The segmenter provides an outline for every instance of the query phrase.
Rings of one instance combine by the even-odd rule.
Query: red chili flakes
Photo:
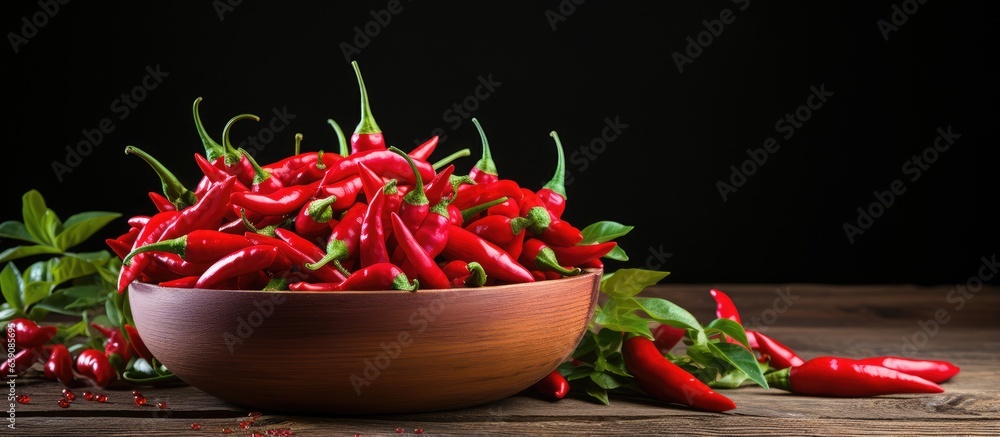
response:
[[[21,394],[17,396],[16,400],[17,402],[22,404],[26,404],[30,403],[31,397],[25,394]]]
[[[233,432],[230,428],[223,428],[222,431],[224,433],[229,434]]]
[[[199,430],[201,429],[201,425],[195,422],[191,424],[191,429],[194,430]]]
[[[239,423],[240,428],[246,430],[244,429],[248,429],[254,421],[252,420],[244,420]]]
[[[265,431],[267,436],[278,437],[289,437],[294,435],[293,431],[289,428],[277,428],[275,429],[270,429]]]

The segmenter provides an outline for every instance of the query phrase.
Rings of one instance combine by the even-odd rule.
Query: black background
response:
[[[386,26],[372,22],[388,2],[243,2],[231,8],[222,2],[68,2],[15,52],[8,42],[42,7],[36,2],[5,2],[0,28],[8,37],[3,53],[3,220],[20,218],[21,194],[36,187],[61,217],[88,210],[111,210],[128,216],[153,212],[145,193],[159,188],[158,179],[139,158],[122,153],[129,143],[154,154],[192,188],[200,177],[192,155],[202,151],[189,111],[195,98],[202,96],[201,117],[216,140],[230,116],[257,113],[263,121],[235,123],[232,135],[235,144],[265,127],[276,107],[296,116],[257,156],[263,163],[291,154],[294,132],[304,133],[303,150],[336,150],[336,140],[325,119],[333,118],[350,133],[359,117],[357,83],[340,44],[355,44],[376,118],[389,143],[406,149],[441,127],[446,135],[434,158],[468,147],[478,156],[480,140],[470,120],[449,118],[447,110],[473,96],[482,76],[501,84],[471,112],[485,128],[501,176],[535,189],[552,175],[556,153],[548,132],[556,130],[565,144],[572,180],[566,219],[581,227],[599,219],[636,226],[620,243],[632,260],[608,266],[671,270],[669,281],[682,283],[777,282],[955,284],[975,275],[981,259],[997,253],[997,90],[997,7],[994,2],[926,1],[885,39],[877,21],[892,22],[895,2],[694,2],[676,5],[671,2],[403,2]],[[852,245],[843,228],[898,178],[908,188]],[[107,116],[116,126],[61,182],[51,167]],[[770,136],[781,146],[724,202],[717,186]],[[776,121],[807,102],[812,85],[834,93],[788,140],[775,130]],[[903,164],[933,144],[939,126],[962,136],[913,182]],[[679,72],[674,57],[727,8],[736,18]],[[170,74],[121,120],[112,103],[143,81],[146,67]],[[628,126],[599,153],[589,147],[615,117]],[[124,218],[104,228],[101,240],[125,232]],[[355,27],[378,33],[357,45]],[[457,163],[463,172],[476,160],[472,156]]]

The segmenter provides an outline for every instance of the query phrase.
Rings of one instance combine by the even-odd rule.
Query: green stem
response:
[[[436,171],[448,165],[455,160],[461,157],[466,157],[471,155],[470,149],[466,148],[455,152],[449,155],[434,163],[432,166]]]
[[[356,74],[359,86],[361,98],[361,119],[354,132],[358,134],[374,134],[382,132],[375,120],[372,114],[365,85],[357,61],[352,61],[351,63]]]
[[[464,281],[464,285],[471,287],[480,287],[484,285],[487,279],[487,275],[484,269],[480,263],[474,261],[467,264],[467,268],[470,272],[470,276]]]
[[[769,388],[776,388],[788,391],[792,391],[790,379],[790,372],[791,368],[787,368],[772,372],[770,372],[764,376]]]
[[[338,140],[340,153],[342,157],[347,157],[350,152],[347,140],[343,131],[339,125],[332,119],[328,119],[327,121],[332,127],[335,131]]]
[[[328,223],[333,217],[333,212],[331,206],[337,199],[336,195],[331,195],[325,198],[317,200],[311,202],[307,209],[307,213],[316,223]]]
[[[199,112],[199,105],[202,100],[202,97],[197,97],[194,102],[192,110],[196,129],[204,147],[206,156],[209,161],[213,162],[220,157],[225,155],[226,149],[209,136],[202,123]]]
[[[157,174],[161,181],[163,193],[179,211],[198,202],[194,192],[186,188],[172,172],[156,159],[144,151],[134,146],[129,145],[125,149],[125,154],[134,154],[138,156],[151,166]]]
[[[543,247],[536,256],[534,262],[536,267],[542,270],[554,271],[565,276],[572,276],[580,273],[582,269],[576,268],[569,269],[560,265],[553,250],[548,247]]]
[[[230,135],[232,125],[237,121],[245,119],[252,119],[255,121],[259,121],[259,117],[252,114],[240,114],[230,119],[226,124],[223,131],[223,145],[225,152],[225,163],[230,166],[235,165],[241,161],[241,153],[233,147],[229,137]]]
[[[261,167],[251,155],[244,149],[241,148],[237,150],[248,160],[254,170],[255,175],[253,181],[253,185],[258,185],[272,176],[271,173]]]
[[[488,141],[484,132],[480,124],[477,119],[473,116],[472,121],[480,134],[482,146],[482,156],[474,166],[484,173],[495,176],[497,176],[498,172],[495,163],[492,158]]]
[[[556,143],[558,156],[557,165],[555,172],[551,180],[543,186],[566,199],[565,178],[565,163],[564,150],[558,135],[554,130],[550,134]]]
[[[429,200],[426,195],[423,182],[422,177],[413,159],[408,154],[397,147],[391,146],[389,150],[403,157],[408,163],[414,174],[415,181],[413,189],[406,193],[403,200],[410,205],[425,205],[429,204]]]
[[[508,196],[504,196],[497,199],[477,205],[473,206],[461,211],[463,218],[463,222],[468,222],[470,218],[489,208],[500,204],[508,200]]]
[[[296,133],[294,139],[295,139],[294,148],[294,155],[299,155],[301,150],[301,142],[303,138],[303,134],[301,133]]]

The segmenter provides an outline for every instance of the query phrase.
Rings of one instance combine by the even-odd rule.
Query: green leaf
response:
[[[683,308],[671,302],[661,298],[636,298],[636,300],[644,311],[652,318],[661,323],[680,328],[693,329],[700,331],[703,330],[702,326],[692,314]]]
[[[595,372],[590,373],[590,380],[600,387],[606,390],[612,390],[630,382],[630,378],[621,378],[609,373]]]
[[[62,230],[62,222],[54,211],[48,208],[43,214],[41,218],[41,228],[44,233],[45,231],[45,240],[48,244],[58,248],[56,241],[56,237]]]
[[[610,259],[618,261],[628,261],[629,258],[622,248],[616,243],[615,247],[610,251],[602,257],[605,258]]]
[[[11,220],[0,223],[0,238],[7,238],[16,239],[36,244],[40,244],[28,231],[24,224],[21,222]]]
[[[129,371],[132,371],[134,375],[142,375],[147,377],[158,376],[158,375],[153,366],[153,365],[143,358],[138,358],[130,363]]]
[[[77,257],[66,256],[64,257],[54,258],[50,260],[49,271],[51,272],[54,284],[58,285],[70,280],[91,275],[97,272],[98,266],[93,262]]]
[[[606,242],[625,235],[635,227],[633,226],[628,226],[612,221],[600,221],[587,226],[581,230],[584,239],[578,244],[582,245],[586,245]]]
[[[103,303],[106,298],[105,292],[102,287],[95,285],[81,285],[66,288],[60,290],[66,295],[75,299],[75,300],[65,306],[66,310],[79,309],[85,310],[96,306]]]
[[[11,307],[9,304],[5,303],[0,306],[0,322],[6,322],[15,318],[22,314],[18,309]]]
[[[591,379],[587,378],[582,380],[585,390],[588,394],[602,403],[609,406],[609,400],[607,390],[601,387],[595,382]]]
[[[669,275],[669,272],[656,271],[632,268],[617,270],[614,275],[608,278],[601,285],[601,291],[613,297],[620,297],[625,298],[634,296],[649,286],[654,285],[664,278]]]
[[[729,363],[763,388],[769,388],[766,380],[760,368],[754,355],[747,349],[742,346],[730,343],[708,343],[707,347],[713,354]]]
[[[640,335],[652,339],[653,335],[649,327],[649,320],[641,317],[635,314],[626,314],[612,319],[606,320],[605,323],[598,322],[605,328],[622,332]]]
[[[0,262],[4,262],[26,257],[30,256],[48,254],[58,255],[62,253],[61,251],[54,247],[46,245],[35,245],[33,246],[17,246],[9,248],[1,253],[0,254]]]
[[[112,326],[119,327],[123,325],[122,313],[115,304],[114,299],[107,299],[105,302],[105,312],[108,318],[111,322]]]
[[[0,273],[0,289],[7,303],[18,312],[23,311],[25,305],[22,297],[23,293],[23,282],[20,273],[12,261],[6,265]]]
[[[68,218],[63,225],[63,230],[57,235],[55,240],[56,246],[64,251],[83,242],[99,230],[115,219],[121,216],[121,214],[101,211],[94,211],[76,214]]]
[[[37,302],[39,302],[48,297],[51,293],[54,285],[48,281],[36,281],[34,282],[27,282],[24,287],[22,296],[25,308],[29,307]]]
[[[596,342],[599,348],[604,352],[614,352],[619,350],[623,342],[623,334],[620,332],[605,328],[600,330],[595,337]]]
[[[57,289],[51,293],[48,297],[37,303],[33,306],[33,310],[43,309],[55,313],[78,317],[81,316],[84,310],[74,310],[66,308],[77,299],[75,298],[64,294],[62,289]]]
[[[52,277],[47,266],[49,265],[48,261],[38,261],[29,266],[22,275],[25,283],[44,281],[52,282]]]
[[[39,243],[54,246],[53,241],[46,238],[47,234],[44,230],[42,219],[43,216],[48,209],[42,196],[39,191],[33,189],[22,195],[22,207],[23,223],[28,233]]]
[[[745,330],[741,324],[730,319],[726,318],[719,318],[711,322],[706,326],[706,330],[711,334],[714,331],[727,335],[735,339],[748,348],[750,347],[748,341]]]

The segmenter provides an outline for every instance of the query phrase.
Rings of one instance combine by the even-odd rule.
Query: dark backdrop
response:
[[[192,156],[202,150],[191,119],[191,103],[200,95],[203,120],[217,139],[229,117],[243,113],[259,114],[262,123],[240,122],[231,131],[235,143],[260,135],[258,159],[269,162],[291,153],[294,132],[304,133],[303,150],[335,149],[335,138],[325,119],[334,118],[350,133],[358,119],[358,91],[348,58],[360,61],[376,118],[390,143],[406,148],[438,131],[444,140],[434,157],[468,147],[478,155],[480,137],[467,117],[476,116],[487,132],[501,176],[536,189],[553,173],[556,153],[548,132],[558,131],[566,149],[570,174],[568,220],[581,226],[602,219],[636,226],[620,243],[632,260],[608,265],[671,270],[671,282],[782,282],[955,284],[973,276],[997,251],[997,72],[995,68],[998,8],[994,2],[897,1],[855,2],[674,2],[279,2],[54,2],[6,2],[0,25],[9,43],[3,47],[3,220],[20,218],[20,195],[36,187],[62,217],[86,210],[113,210],[127,216],[152,212],[145,193],[158,188],[156,176],[137,158],[122,152],[131,143],[155,155],[192,187],[199,177]],[[107,237],[127,229],[123,219],[104,229]],[[466,171],[476,158],[464,158],[457,167]],[[59,175],[52,163],[74,165]],[[67,146],[87,155],[67,158]],[[271,139],[263,128],[281,128]],[[117,99],[132,93],[131,106]]]

